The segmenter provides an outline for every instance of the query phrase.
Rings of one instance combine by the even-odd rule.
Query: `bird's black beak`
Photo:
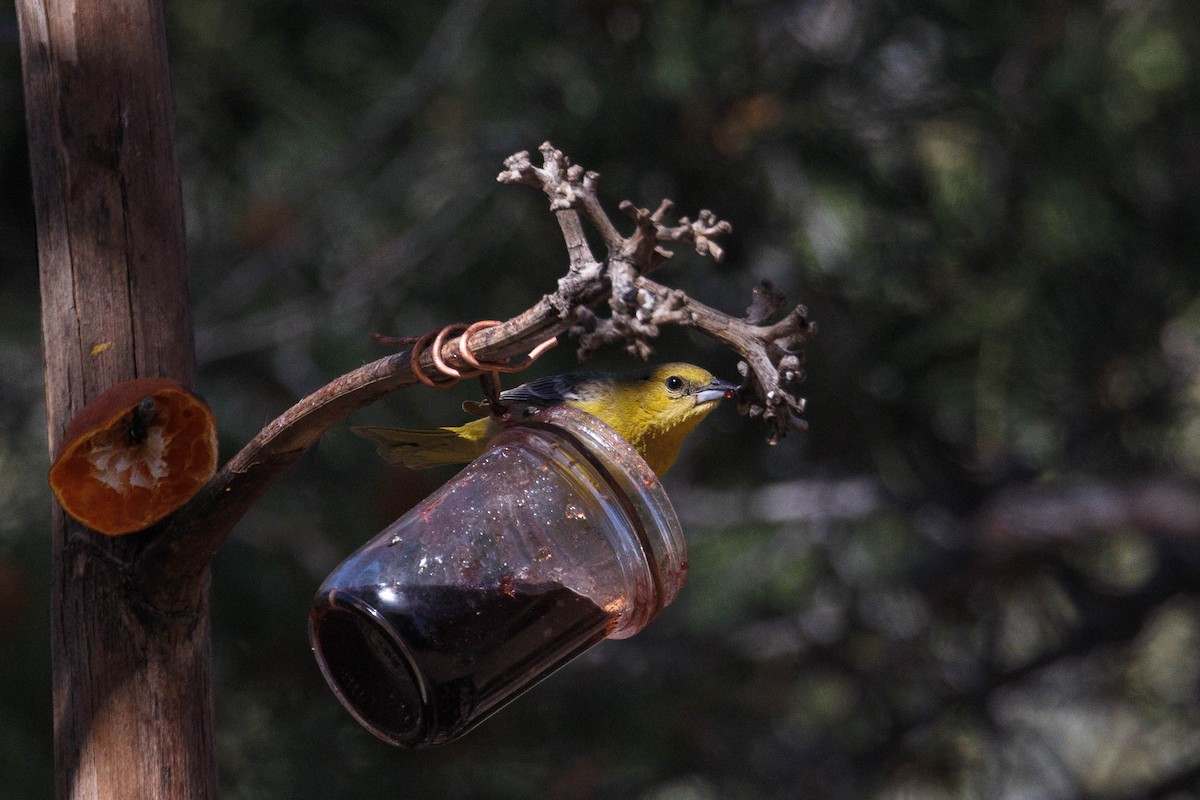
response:
[[[722,399],[728,399],[733,397],[738,387],[736,385],[729,382],[714,378],[711,383],[696,390],[694,394],[697,405],[718,401]]]

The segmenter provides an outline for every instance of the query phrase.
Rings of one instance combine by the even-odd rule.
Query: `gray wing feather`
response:
[[[605,376],[600,373],[590,373],[584,372],[542,377],[510,389],[501,392],[500,399],[504,402],[524,405],[541,406],[548,406],[568,400],[580,400],[579,387],[587,383],[594,383]]]

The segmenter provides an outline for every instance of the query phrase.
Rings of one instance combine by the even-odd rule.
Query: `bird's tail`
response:
[[[377,452],[387,461],[401,464],[414,469],[424,469],[442,465],[469,462],[483,453],[491,433],[489,419],[479,419],[461,426],[426,430],[377,427],[352,427],[352,432],[378,445]]]

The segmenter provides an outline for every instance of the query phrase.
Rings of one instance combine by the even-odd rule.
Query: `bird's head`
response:
[[[639,392],[644,409],[659,418],[656,427],[671,428],[691,422],[693,426],[714,409],[720,400],[733,397],[737,385],[719,379],[703,368],[685,363],[668,363],[653,368],[639,376]]]
[[[572,402],[578,407],[603,419],[638,450],[657,474],[662,476],[675,460],[683,440],[716,406],[721,399],[732,397],[737,388],[734,384],[717,379],[705,369],[685,363],[671,363],[648,369],[642,372],[608,378],[607,390],[591,398]]]

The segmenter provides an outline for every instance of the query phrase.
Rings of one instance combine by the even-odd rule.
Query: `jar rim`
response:
[[[686,545],[678,517],[657,475],[637,450],[614,429],[594,415],[565,404],[545,409],[512,426],[547,430],[561,437],[588,459],[615,491],[634,527],[654,583],[655,608],[646,621],[652,618],[675,598],[684,582],[687,565]]]

